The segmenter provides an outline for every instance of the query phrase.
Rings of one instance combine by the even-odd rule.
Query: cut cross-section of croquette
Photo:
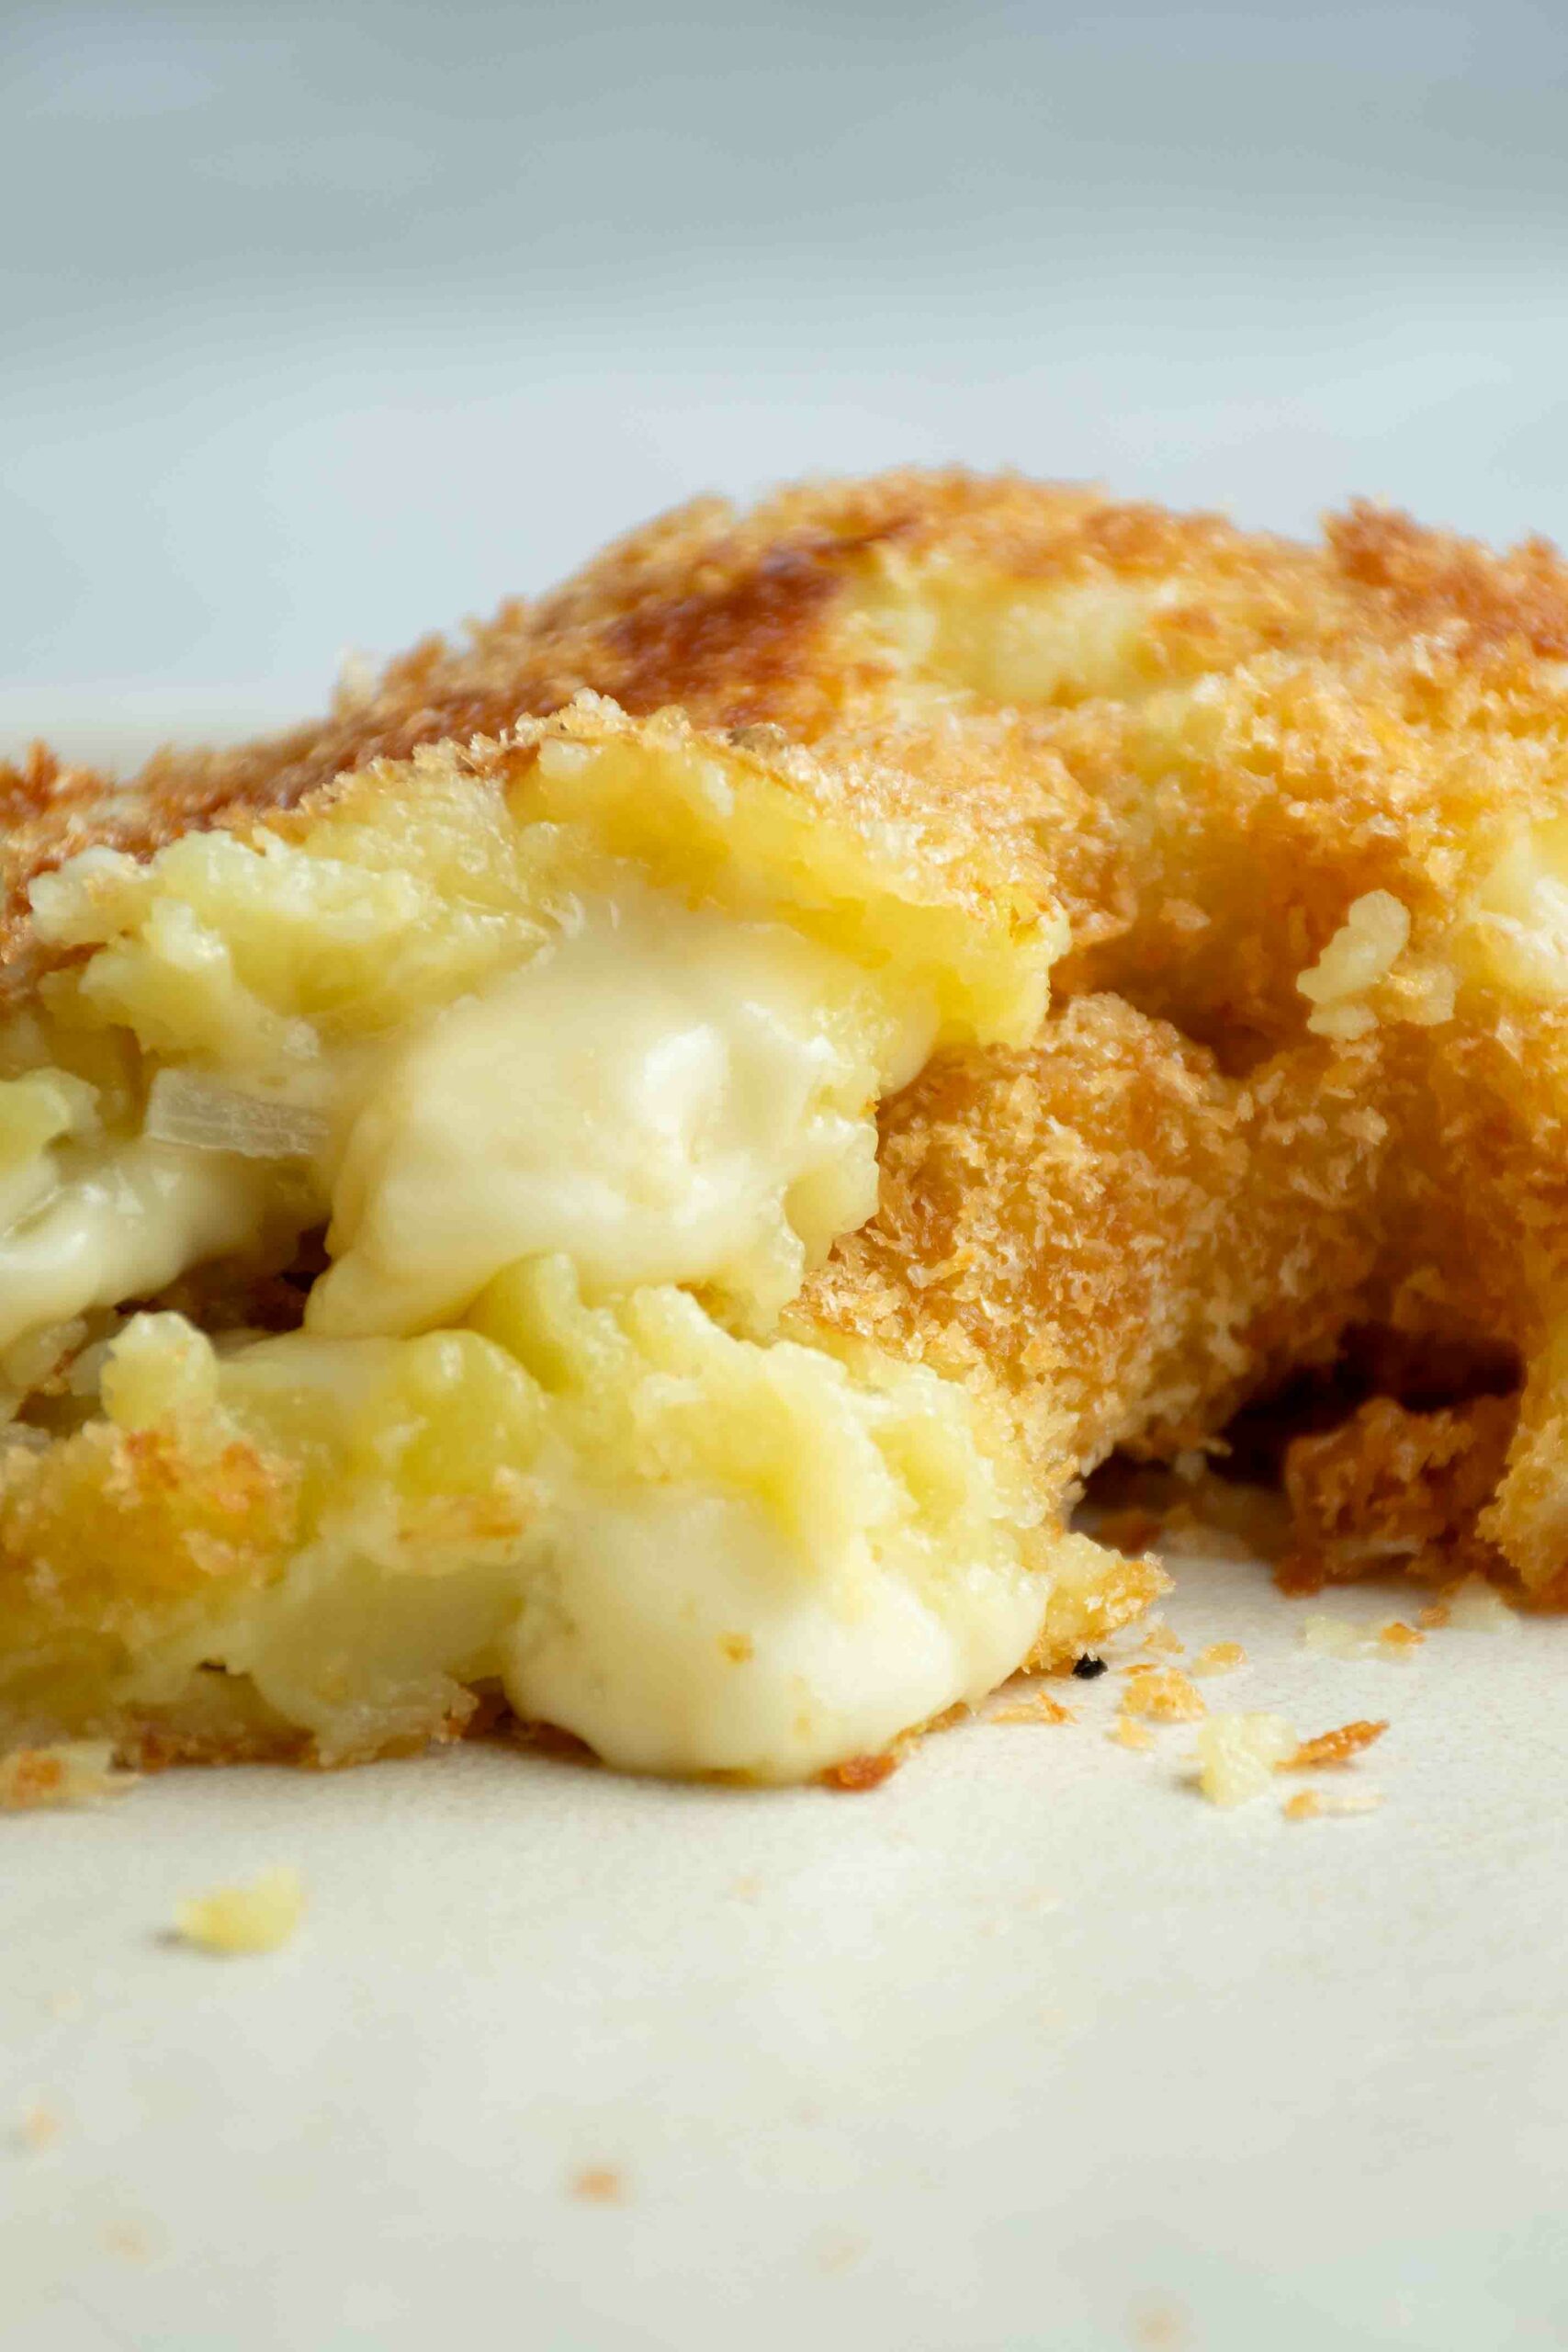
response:
[[[1373,1272],[1342,1308],[1451,1361],[1512,1351],[1525,1369],[1516,1436],[1480,1540],[1540,1594],[1559,1589],[1568,1560],[1564,1309],[1568,1207],[1562,1179],[1568,1036],[1568,571],[1542,541],[1504,555],[1364,505],[1333,520],[1317,547],[1015,478],[909,472],[784,492],[744,515],[705,501],[629,537],[536,605],[510,605],[461,647],[426,641],[321,722],[229,755],[168,755],[119,803],[86,776],[17,777],[9,882],[25,947],[25,882],[89,827],[109,827],[134,847],[192,821],[227,823],[259,801],[289,803],[347,764],[557,707],[587,687],[643,713],[671,703],[749,742],[801,742],[826,763],[866,760],[1031,828],[1073,942],[1053,978],[1057,997],[1110,990],[1212,1048],[1223,1069],[1280,1087],[1325,1070],[1358,1121],[1301,1133],[1299,1172],[1334,1193],[1353,1146],[1357,1227],[1372,1234]],[[1284,1360],[1292,1352],[1288,1256],[1275,1299]],[[1336,1318],[1326,1302],[1295,1340],[1309,1354]]]
[[[137,1727],[175,1745],[371,1753],[457,1720],[487,1685],[625,1762],[788,1776],[879,1743],[1033,1654],[1063,1657],[1136,1602],[1151,1577],[1063,1532],[1077,1478],[1113,1445],[1167,1453],[1211,1441],[1240,1403],[1376,1334],[1458,1370],[1423,1408],[1474,1417],[1465,1364],[1525,1367],[1504,1476],[1468,1535],[1445,1488],[1443,1541],[1553,1597],[1567,1592],[1568,574],[1540,545],[1504,557],[1359,509],[1313,548],[1017,480],[905,474],[786,492],[742,518],[710,503],[632,537],[536,608],[511,607],[460,649],[426,643],[321,723],[228,755],[165,754],[122,795],[39,757],[12,778],[6,842],[4,1376],[17,1417],[0,1519],[11,1716],[18,1737]],[[1354,1560],[1362,1486],[1438,1475],[1432,1434],[1332,1455],[1335,1573]],[[479,1408],[412,1405],[474,1378],[507,1439],[503,1462],[473,1449]],[[1379,1527],[1423,1525],[1378,1489]]]
[[[369,767],[249,828],[186,832],[144,861],[100,843],[37,882],[29,990],[17,985],[0,1045],[12,1214],[0,1244],[0,1356],[12,1419],[0,1448],[0,1737],[13,1744],[96,1735],[147,1754],[374,1756],[461,1727],[488,1690],[627,1768],[793,1779],[867,1751],[990,1689],[1027,1657],[1068,1658],[1140,1604],[1158,1578],[1066,1531],[1066,1468],[1043,1481],[998,1384],[944,1373],[790,1309],[811,1270],[876,1207],[876,1109],[938,1052],[1032,1036],[1065,930],[1027,831],[899,772],[701,736],[674,716],[641,724],[588,700],[558,719]]]

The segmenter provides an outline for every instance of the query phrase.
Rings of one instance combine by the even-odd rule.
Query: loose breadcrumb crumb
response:
[[[121,2220],[110,2223],[104,2231],[104,2243],[107,2250],[123,2259],[138,2263],[148,2263],[153,2259],[158,2250],[151,2233],[144,2226],[132,2220]]]
[[[1233,1671],[1247,1662],[1247,1652],[1241,1645],[1233,1641],[1223,1641],[1207,1645],[1193,1661],[1191,1671],[1195,1676],[1216,1676]]]
[[[1199,1720],[1206,1713],[1205,1702],[1187,1675],[1178,1668],[1135,1666],[1128,1669],[1127,1685],[1122,1698],[1122,1712],[1133,1716],[1169,1722]]]
[[[1179,2306],[1163,2299],[1150,2299],[1142,2302],[1134,2312],[1131,2323],[1134,2340],[1143,2352],[1181,2352],[1190,2340],[1188,2316]]]
[[[1300,1631],[1303,1645],[1320,1654],[1348,1659],[1408,1659],[1426,1638],[1415,1627],[1397,1620],[1380,1627],[1371,1627],[1357,1621],[1322,1612],[1308,1615]]]
[[[1153,1732],[1123,1713],[1118,1716],[1107,1735],[1109,1739],[1129,1749],[1141,1750],[1150,1749],[1156,1745]]]
[[[1472,1575],[1466,1578],[1443,1599],[1447,1623],[1453,1629],[1512,1636],[1520,1631],[1520,1614],[1509,1605],[1496,1587],[1479,1576]]]
[[[877,1754],[852,1757],[825,1770],[819,1776],[821,1785],[839,1792],[862,1792],[876,1788],[888,1779],[898,1768],[901,1758],[897,1751],[890,1749]]]
[[[1287,1820],[1299,1821],[1328,1816],[1348,1816],[1370,1813],[1381,1806],[1382,1800],[1379,1792],[1368,1790],[1348,1790],[1327,1791],[1310,1789],[1299,1792],[1284,1801],[1280,1810]]]
[[[1312,1613],[1305,1618],[1300,1630],[1303,1645],[1319,1654],[1345,1658],[1359,1658],[1374,1654],[1375,1644],[1367,1628],[1356,1621],[1326,1613]]]
[[[109,1742],[85,1741],[17,1749],[0,1757],[0,1812],[85,1807],[127,1792],[139,1776],[114,1769],[114,1749]]]
[[[1358,1719],[1348,1722],[1303,1742],[1294,1753],[1282,1760],[1280,1770],[1292,1770],[1341,1767],[1350,1762],[1355,1756],[1381,1737],[1389,1727],[1386,1720]]]
[[[247,1885],[223,1885],[177,1905],[175,1917],[176,1930],[186,1942],[219,1956],[261,1953],[277,1950],[293,1936],[302,1918],[305,1903],[304,1887],[298,1871],[287,1865],[266,1870]]]
[[[42,2154],[49,2150],[58,2139],[62,2129],[62,2120],[58,2112],[40,2101],[30,2106],[23,2112],[17,2128],[17,2140],[28,2153]]]
[[[570,2193],[582,2201],[604,2204],[620,2203],[625,2200],[626,2184],[623,2175],[614,2167],[606,2165],[590,2165],[580,2170],[571,2177]]]
[[[1185,1645],[1164,1619],[1156,1619],[1150,1623],[1145,1630],[1142,1645],[1145,1651],[1152,1655],[1173,1657],[1184,1654]]]
[[[1076,1721],[1073,1711],[1055,1699],[1041,1687],[1018,1690],[1012,1694],[1008,1703],[993,1711],[985,1720],[995,1724],[1060,1724]]]
[[[1217,1715],[1206,1722],[1197,1735],[1198,1785],[1205,1799],[1229,1808],[1257,1799],[1270,1787],[1275,1770],[1298,1744],[1289,1721],[1274,1713],[1257,1713]]]

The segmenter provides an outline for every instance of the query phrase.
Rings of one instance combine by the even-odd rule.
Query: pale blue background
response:
[[[0,13],[0,176],[6,183],[0,344],[0,732],[131,730],[176,707],[227,729],[317,703],[344,646],[382,650],[554,576],[630,519],[708,485],[743,492],[794,471],[955,457],[1079,476],[1293,527],[1354,488],[1495,535],[1568,528],[1562,463],[1568,328],[1568,12],[1542,5],[1265,7],[782,5],[449,6],[247,5],[52,6]]]

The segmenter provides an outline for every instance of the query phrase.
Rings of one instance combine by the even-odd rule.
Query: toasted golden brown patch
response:
[[[1347,899],[1391,866],[1385,831],[1442,789],[1443,746],[1489,728],[1492,749],[1562,736],[1564,695],[1550,672],[1568,634],[1568,574],[1539,542],[1508,559],[1362,506],[1333,526],[1321,550],[1059,485],[909,469],[869,481],[788,489],[743,515],[703,500],[630,535],[537,605],[510,604],[458,647],[428,639],[322,721],[229,753],[161,753],[124,794],[40,752],[6,775],[6,925],[13,951],[24,930],[26,881],[95,839],[140,851],[197,824],[236,822],[264,808],[288,808],[342,771],[440,739],[498,734],[591,688],[640,716],[674,703],[707,727],[781,727],[796,742],[944,767],[955,781],[1004,772],[1015,796],[1031,799],[1060,867],[1082,945],[1138,918],[1129,958],[1084,977],[1103,986],[1186,956],[1202,924],[1203,804],[1218,796],[1236,853],[1265,860],[1253,932],[1216,933],[1216,953],[1254,957],[1283,909],[1294,966],[1311,962]],[[1168,841],[1145,803],[1156,787],[1181,797],[1183,822]],[[1224,1009],[1226,988],[1201,975],[1205,1001]],[[1181,847],[1196,808],[1200,840]]]

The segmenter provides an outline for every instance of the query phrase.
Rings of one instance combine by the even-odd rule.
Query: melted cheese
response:
[[[536,956],[376,1050],[362,1047],[316,1065],[309,1114],[257,1100],[253,1132],[233,1150],[170,1138],[200,1133],[205,1095],[185,1080],[181,1119],[168,1121],[169,1070],[153,1075],[147,1134],[70,1156],[83,1171],[68,1175],[51,1137],[10,1176],[17,1214],[0,1239],[0,1348],[43,1326],[149,1294],[212,1257],[253,1251],[269,1229],[298,1233],[330,1211],[332,1267],[310,1295],[309,1328],[333,1337],[402,1333],[453,1320],[502,1267],[520,1258],[564,1250],[599,1292],[664,1281],[705,1282],[730,1294],[745,1317],[769,1316],[795,1294],[805,1270],[875,1208],[875,1103],[924,1059],[933,1025],[926,1008],[893,1011],[872,978],[843,957],[776,924],[745,923],[634,888],[587,908]],[[214,1144],[227,1141],[243,1098],[209,1085]],[[312,1169],[288,1148],[305,1115],[325,1140]]]
[[[887,1563],[858,1532],[837,1555],[816,1556],[751,1498],[656,1487],[582,1499],[560,1513],[503,1652],[501,1679],[517,1712],[572,1729],[614,1766],[646,1772],[733,1771],[759,1781],[801,1779],[847,1756],[878,1752],[898,1735],[961,1701],[976,1701],[1018,1667],[1038,1634],[1048,1587],[1012,1559],[924,1584],[903,1562]]]
[[[104,1157],[98,1165],[73,1180],[48,1185],[44,1200],[0,1238],[0,1347],[9,1346],[23,1335],[161,1289],[195,1262],[251,1248],[265,1229],[277,1182],[274,1171],[229,1155],[197,1152],[141,1137]]]
[[[519,1258],[564,1251],[597,1293],[662,1282],[707,1283],[735,1296],[747,1314],[772,1314],[797,1291],[804,1269],[875,1208],[875,1101],[924,1058],[932,1023],[915,1015],[897,1025],[866,976],[840,956],[777,925],[746,924],[649,894],[594,907],[534,959],[446,1012],[379,1069],[351,1133],[333,1192],[329,1249],[335,1261],[311,1295],[308,1328],[338,1337],[408,1332],[456,1318],[499,1269]]]

